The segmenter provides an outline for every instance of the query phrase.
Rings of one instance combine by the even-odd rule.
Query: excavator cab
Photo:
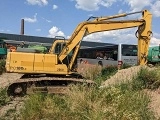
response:
[[[56,54],[58,57],[62,51],[67,45],[68,40],[60,39],[61,40],[57,39],[59,40],[55,40],[51,47],[49,51],[49,54]],[[74,53],[75,49],[71,50],[71,52],[69,54],[68,53],[65,59],[61,62],[62,61],[58,61],[59,64],[63,64],[62,63],[66,65],[68,68],[69,66],[69,65],[71,62],[72,56]],[[73,64],[75,65],[73,66],[71,71],[74,70],[75,72],[75,66],[76,68],[77,61],[75,60]]]

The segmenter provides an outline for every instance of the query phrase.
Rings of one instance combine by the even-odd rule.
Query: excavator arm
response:
[[[140,12],[142,13],[142,18],[138,20],[114,20],[110,21],[109,19],[119,18],[120,17],[124,17],[131,14],[135,14],[133,13],[116,15],[114,16],[95,18],[94,20],[90,21],[86,21],[79,24],[68,41],[66,45],[62,50],[58,57],[59,61],[61,61],[63,64],[63,61],[70,52],[75,48],[75,51],[73,55],[70,63],[69,68],[71,68],[78,52],[79,47],[81,42],[83,38],[84,37],[92,33],[99,32],[114,30],[123,29],[129,28],[138,27],[138,29],[136,33],[138,40],[138,62],[141,66],[142,65],[146,64],[147,61],[146,60],[148,52],[149,42],[150,44],[151,32],[151,23],[152,15],[149,11],[145,10]]]

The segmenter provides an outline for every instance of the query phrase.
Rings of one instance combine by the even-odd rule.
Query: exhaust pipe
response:
[[[24,19],[21,19],[21,33],[19,34],[24,35]]]

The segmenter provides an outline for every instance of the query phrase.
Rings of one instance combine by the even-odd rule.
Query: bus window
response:
[[[121,61],[123,63],[130,64],[132,65],[137,64],[137,46],[135,45],[121,44],[117,44],[119,45],[106,46],[90,48],[80,49],[79,51],[78,58],[80,62],[81,58],[83,60],[87,60],[89,64],[96,64],[100,61],[102,62],[104,66],[113,65],[118,65],[118,62]]]
[[[113,58],[112,56],[113,60],[117,60],[118,58],[118,52],[119,51],[115,50],[113,52]]]
[[[137,49],[136,45],[122,45],[122,56],[137,56]]]

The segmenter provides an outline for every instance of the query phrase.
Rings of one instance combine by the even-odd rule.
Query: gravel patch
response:
[[[24,74],[10,73],[2,73],[4,74],[0,75],[0,88],[4,88],[10,84],[11,83],[15,81],[23,75]]]

